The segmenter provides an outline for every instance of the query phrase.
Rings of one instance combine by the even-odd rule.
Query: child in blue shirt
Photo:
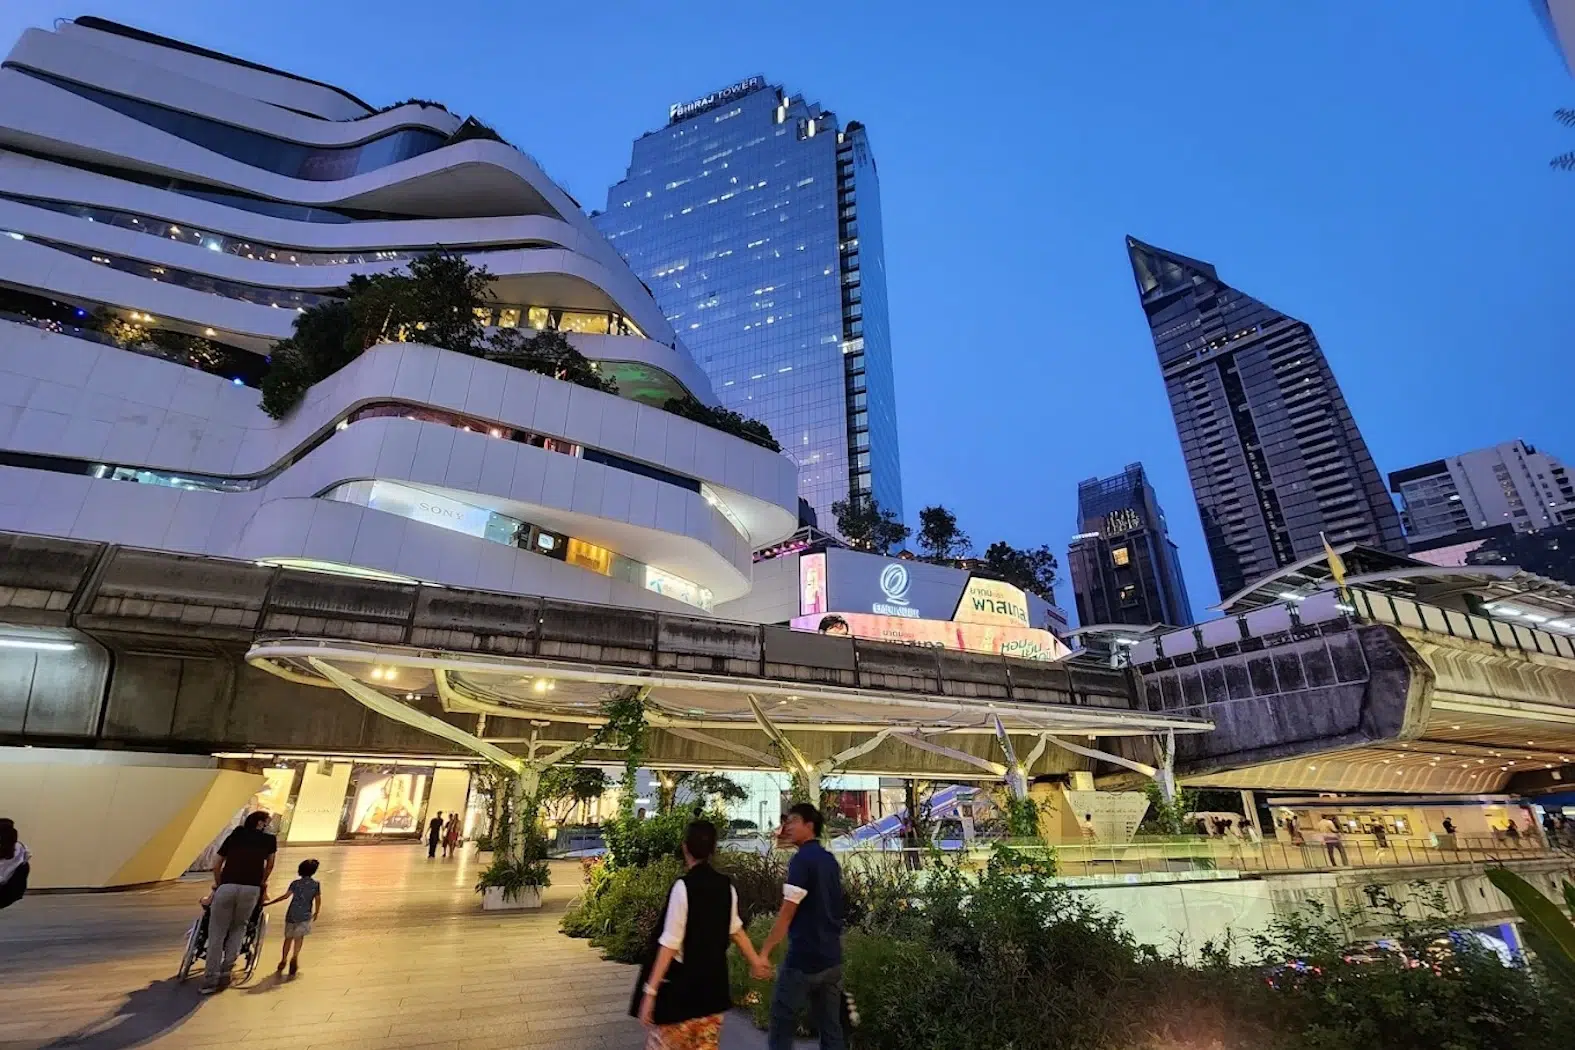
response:
[[[299,878],[291,883],[284,894],[265,903],[270,905],[289,898],[290,902],[286,912],[283,939],[283,953],[275,973],[284,973],[287,964],[290,977],[297,976],[299,955],[304,939],[311,931],[312,923],[320,913],[322,896],[320,884],[313,877],[320,867],[317,859],[306,859],[298,867]]]

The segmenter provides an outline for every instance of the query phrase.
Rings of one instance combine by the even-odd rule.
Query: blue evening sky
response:
[[[1550,171],[1547,158],[1575,145],[1550,111],[1575,104],[1575,86],[1525,1],[1433,4],[1390,0],[1297,5],[1250,0],[1017,3],[511,3],[314,0],[80,0],[9,0],[0,7],[0,40],[59,17],[90,12],[342,86],[376,105],[418,95],[476,115],[532,154],[590,210],[626,168],[631,140],[665,122],[667,106],[757,73],[868,127],[881,174],[906,504],[910,522],[927,502],[952,506],[976,542],[1049,543],[1062,557],[1074,526],[1076,481],[1140,460],[1148,466],[1182,551],[1189,588],[1200,612],[1218,598],[1174,429],[1122,245],[1124,233],[1216,264],[1224,279],[1314,327],[1382,472],[1517,437],[1575,460],[1570,361],[1575,339],[1571,246],[1575,241],[1575,175]]]

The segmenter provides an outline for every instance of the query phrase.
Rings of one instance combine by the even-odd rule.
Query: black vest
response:
[[[699,863],[682,876],[688,899],[688,913],[682,953],[684,961],[672,961],[657,995],[653,1020],[658,1024],[665,1025],[726,1012],[731,1006],[727,960],[732,910],[732,880],[712,868],[709,863]],[[637,1015],[644,994],[643,987],[654,964],[667,911],[666,904],[654,932],[632,996],[630,1014]]]

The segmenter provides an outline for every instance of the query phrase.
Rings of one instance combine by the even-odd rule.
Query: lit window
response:
[[[527,312],[528,327],[540,331],[546,331],[550,326],[550,313],[546,307],[528,307]]]
[[[1111,555],[1113,565],[1118,566],[1125,566],[1129,564],[1130,558],[1128,548],[1124,547],[1120,547],[1112,548]]]
[[[517,328],[519,325],[521,312],[519,308],[514,307],[500,309],[497,325],[504,328]]]
[[[612,552],[605,548],[577,539],[569,539],[567,546],[566,561],[570,564],[593,571],[602,575],[610,575]]]
[[[609,332],[609,315],[604,313],[561,311],[558,326],[558,331],[605,335]]]

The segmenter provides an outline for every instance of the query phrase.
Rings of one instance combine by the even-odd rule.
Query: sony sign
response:
[[[765,86],[764,76],[753,76],[708,95],[683,104],[673,104],[669,106],[670,125],[736,99]]]

